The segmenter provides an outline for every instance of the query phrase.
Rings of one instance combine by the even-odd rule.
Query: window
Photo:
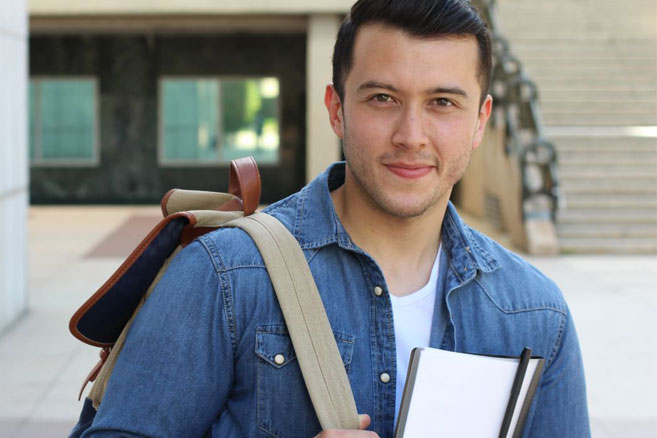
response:
[[[277,78],[266,77],[262,78],[163,78],[160,84],[160,162],[165,165],[189,165],[227,163],[233,159],[251,155],[260,163],[278,163],[279,139],[278,98],[279,94],[279,82]]]
[[[29,154],[31,163],[37,165],[97,165],[97,118],[96,103],[97,87],[96,80],[92,78],[67,78],[65,79],[31,79],[29,86]]]

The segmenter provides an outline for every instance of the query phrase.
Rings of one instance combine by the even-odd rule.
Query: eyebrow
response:
[[[367,81],[362,84],[358,87],[358,91],[372,89],[383,89],[388,90],[394,92],[398,92],[398,89],[391,85],[375,81]]]
[[[450,94],[462,96],[467,98],[467,93],[462,89],[458,87],[436,87],[425,91],[425,94]],[[388,90],[394,92],[400,91],[395,87],[389,84],[384,83],[375,81],[367,81],[362,84],[358,87],[358,91],[366,90],[371,89],[381,89]]]
[[[428,95],[429,94],[452,94],[467,97],[467,93],[462,89],[458,87],[437,87],[426,91]]]

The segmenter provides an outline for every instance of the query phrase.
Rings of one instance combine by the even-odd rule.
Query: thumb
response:
[[[369,415],[367,414],[359,414],[358,417],[360,425],[359,429],[362,430],[366,429],[370,424],[371,423],[371,419]]]

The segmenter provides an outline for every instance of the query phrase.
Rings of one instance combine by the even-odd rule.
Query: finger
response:
[[[362,430],[366,429],[370,424],[371,423],[371,419],[369,415],[367,414],[359,414],[358,417],[360,425],[359,429]]]

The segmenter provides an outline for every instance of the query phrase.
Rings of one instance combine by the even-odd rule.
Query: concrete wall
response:
[[[504,126],[500,123],[495,127],[493,123],[489,123],[482,143],[472,156],[471,162],[460,184],[459,205],[463,210],[477,217],[485,220],[491,224],[508,233],[514,246],[528,252],[527,234],[523,222],[521,207],[522,203],[522,187],[521,176],[516,157],[507,155],[505,151]]]
[[[498,123],[489,122],[482,144],[473,154],[469,167],[459,184],[458,193],[458,206],[464,211],[486,222],[509,235],[511,244],[516,248],[533,255],[554,255],[559,250],[553,223],[548,219],[523,219],[522,178],[517,156],[507,155],[505,151],[505,128],[502,116],[498,109],[493,115]]]
[[[325,170],[328,164],[340,160],[340,144],[329,123],[328,114],[324,102],[324,97],[326,85],[332,82],[332,52],[340,22],[336,15],[314,15],[309,18],[307,48],[307,81],[306,85],[307,95],[307,119],[306,178],[308,182]]]
[[[325,13],[345,13],[355,0],[247,0],[183,0],[106,0],[100,1],[78,0],[30,0],[30,14],[35,15],[124,14],[181,14],[185,15],[204,14],[284,14],[289,13],[302,14]]]
[[[0,58],[2,62],[0,69],[0,332],[7,328],[26,308],[27,298],[27,265],[26,240],[28,198],[27,131],[27,21],[26,0],[3,1],[0,17]]]

